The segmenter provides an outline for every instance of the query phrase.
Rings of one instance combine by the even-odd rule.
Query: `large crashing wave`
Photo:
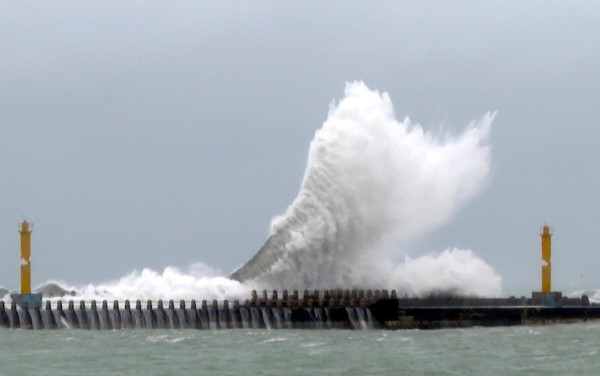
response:
[[[491,267],[469,250],[450,249],[434,254],[411,258],[403,253],[401,245],[404,240],[426,233],[447,222],[455,211],[482,188],[489,174],[490,152],[488,136],[494,114],[488,114],[468,126],[462,134],[437,136],[406,119],[401,122],[396,120],[389,95],[371,90],[361,82],[347,84],[344,99],[331,106],[328,117],[310,145],[307,167],[299,194],[285,214],[272,220],[271,233],[264,245],[249,262],[234,272],[230,279],[202,264],[195,264],[184,270],[168,266],[162,273],[147,269],[133,272],[114,282],[78,287],[60,283],[67,291],[48,285],[41,288],[54,291],[45,298],[75,291],[79,299],[247,299],[251,289],[283,288],[290,289],[337,288],[379,288],[396,289],[400,295],[423,296],[438,292],[465,295],[493,296],[501,294],[501,280]]]
[[[328,117],[311,142],[306,172],[298,195],[285,214],[272,220],[271,233],[265,244],[251,260],[232,274],[232,278],[250,285],[277,288],[395,287],[408,293],[423,292],[401,275],[418,274],[421,280],[428,280],[427,291],[448,291],[476,294],[499,294],[500,279],[489,266],[469,251],[449,250],[442,254],[394,267],[390,260],[397,255],[398,242],[431,230],[448,221],[453,212],[481,189],[489,173],[490,149],[487,140],[494,115],[489,113],[470,125],[461,135],[436,137],[408,119],[397,122],[389,95],[370,90],[362,81],[347,84],[344,98],[337,104],[332,104]],[[458,267],[465,275],[454,279],[446,275],[438,286],[439,270],[435,267],[441,256],[460,261]],[[466,285],[473,282],[479,286],[477,291]],[[452,275],[461,274],[453,264]],[[392,286],[401,281],[404,286]]]

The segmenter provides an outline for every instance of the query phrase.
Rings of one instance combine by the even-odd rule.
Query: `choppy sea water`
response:
[[[110,331],[61,330],[30,331],[24,330],[0,330],[0,375],[7,375],[248,375],[443,375],[515,375],[534,374],[557,375],[600,375],[600,323],[583,324],[459,329],[427,331],[410,330],[398,331],[367,330],[363,331],[327,330],[230,330],[201,331],[195,330],[132,330]]]

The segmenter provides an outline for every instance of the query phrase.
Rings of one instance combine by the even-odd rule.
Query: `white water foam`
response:
[[[392,103],[387,93],[372,91],[362,82],[347,83],[344,99],[332,105],[327,119],[311,143],[307,167],[299,194],[285,214],[273,220],[269,239],[255,257],[231,276],[250,285],[278,288],[392,287],[410,294],[419,294],[446,289],[470,295],[495,295],[499,293],[501,280],[487,264],[472,252],[455,250],[408,261],[396,268],[390,267],[391,259],[403,253],[396,245],[403,240],[424,234],[447,222],[459,207],[481,190],[489,175],[490,151],[488,136],[494,114],[487,113],[479,121],[471,123],[461,135],[438,137],[407,119],[399,123],[395,118]],[[401,274],[420,276],[416,279],[404,278]]]
[[[453,248],[444,251],[438,254],[427,255],[415,258],[406,257],[404,262],[391,271],[390,285],[397,286],[400,292],[408,296],[425,296],[433,294],[439,294],[465,296],[478,296],[493,297],[501,295],[501,278],[495,273],[494,269],[479,258],[472,251]]]
[[[587,290],[578,290],[565,294],[565,296],[572,298],[579,298],[583,296],[584,295],[588,296],[589,302],[599,304],[600,302],[600,289],[589,289]]]
[[[242,284],[223,276],[217,271],[202,263],[196,263],[184,270],[174,267],[166,267],[162,273],[147,268],[140,271],[134,271],[116,281],[96,285],[90,284],[86,286],[71,286],[58,282],[67,291],[76,291],[76,298],[88,300],[95,299],[119,300],[123,301],[127,299],[154,300],[162,299],[167,300],[189,300],[193,299],[200,300],[247,299],[250,295],[250,289]]]
[[[495,296],[501,293],[501,279],[491,267],[469,250],[449,249],[438,254],[406,259],[399,265],[391,260],[404,256],[400,245],[403,240],[423,235],[446,223],[455,211],[483,188],[489,175],[490,153],[488,137],[494,114],[487,113],[479,120],[468,125],[462,134],[437,136],[407,119],[396,121],[392,103],[388,94],[370,90],[362,81],[346,84],[344,98],[330,107],[328,117],[311,142],[306,171],[298,196],[284,214],[273,219],[269,238],[257,254],[229,278],[218,275],[200,263],[184,271],[169,266],[161,273],[148,269],[133,272],[113,283],[65,288],[78,291],[77,297],[88,299],[246,299],[251,288],[262,289],[279,288],[296,289],[330,288],[381,288],[396,289],[401,294],[420,296],[436,293],[452,293],[463,295]]]

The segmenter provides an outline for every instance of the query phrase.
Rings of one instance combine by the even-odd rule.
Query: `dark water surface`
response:
[[[0,375],[167,375],[176,373],[180,375],[398,375],[519,375],[530,374],[561,375],[600,375],[600,323],[498,328],[480,328],[426,331],[385,331],[375,330],[353,331],[331,330],[220,330],[210,331],[188,330],[132,330],[110,331],[65,330],[0,330]]]

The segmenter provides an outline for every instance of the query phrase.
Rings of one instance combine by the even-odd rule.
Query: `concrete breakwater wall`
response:
[[[270,295],[265,290],[260,294],[253,290],[250,299],[243,301],[200,301],[198,305],[195,300],[174,302],[152,301],[100,301],[45,301],[43,306],[28,307],[0,301],[0,328],[116,330],[121,329],[199,329],[204,330],[227,329],[429,329],[480,326],[495,326],[577,322],[591,320],[600,320],[600,306],[589,302],[586,296],[579,298],[562,298],[553,302],[553,306],[544,305],[534,298],[479,298],[457,297],[398,298],[395,291],[377,290],[328,290],[299,293],[273,290]]]
[[[250,299],[241,303],[237,300],[211,301],[202,300],[199,305],[193,299],[188,304],[182,299],[177,306],[172,299],[165,305],[162,300],[155,301],[113,301],[111,305],[105,300],[98,304],[94,299],[90,302],[80,301],[57,302],[46,301],[43,307],[20,307],[13,303],[8,305],[0,301],[0,327],[7,328],[36,329],[79,329],[102,330],[129,329],[232,329],[236,328],[259,329],[365,329],[382,326],[373,317],[369,306],[378,301],[397,298],[394,290],[391,294],[386,290],[329,290],[309,292],[305,290],[301,296],[296,290],[290,294],[285,290],[280,294],[275,290],[269,295],[265,290],[260,295],[254,290]]]
[[[596,304],[591,304],[587,296],[576,298],[562,297],[554,301],[549,305],[540,300],[537,293],[533,293],[533,298],[520,297],[498,298],[447,297],[407,298],[380,300],[369,306],[380,327],[388,329],[425,329],[460,328],[478,326],[496,326],[529,325],[584,322],[585,321],[600,320],[600,306]]]

